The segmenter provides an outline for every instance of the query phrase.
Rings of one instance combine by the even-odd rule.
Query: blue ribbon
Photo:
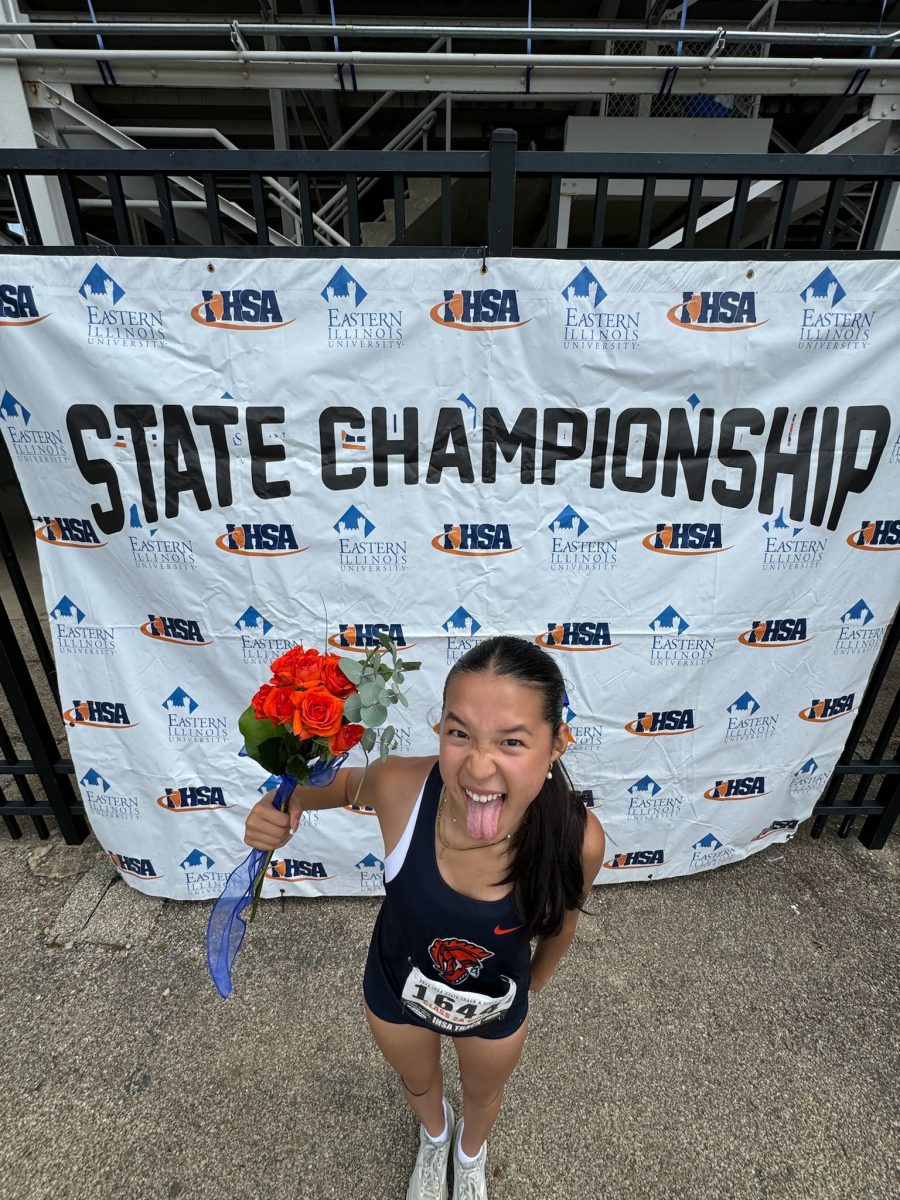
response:
[[[97,63],[102,82],[106,85],[115,86],[117,82],[110,62],[105,59],[98,59]],[[87,6],[91,20],[94,24],[98,24],[93,5],[91,0],[87,0]],[[99,48],[105,49],[103,39],[101,35],[97,32],[96,37]]]
[[[257,882],[268,852],[254,848],[243,862],[231,873],[220,895],[213,904],[208,923],[206,935],[207,964],[210,976],[221,997],[227,1000],[233,992],[232,971],[246,931],[246,923],[242,915],[247,906],[252,902]],[[321,787],[330,785],[347,757],[346,753],[312,769],[308,785]],[[284,773],[272,801],[272,806],[282,812],[297,785],[296,777]]]
[[[531,83],[532,65],[526,66],[525,85],[526,94],[531,92]],[[528,13],[527,18],[529,32],[532,28],[532,0],[528,1]],[[526,51],[529,56],[532,52],[532,39],[529,35],[526,45]]]
[[[342,91],[346,89],[343,72],[343,64],[338,63],[337,67],[340,86]],[[353,90],[358,91],[355,71],[355,67],[351,62],[350,67],[350,73]],[[336,14],[334,0],[330,0],[330,10],[332,25],[337,25]],[[335,52],[340,52],[339,38],[336,33],[333,37],[333,43]]]
[[[859,68],[855,73],[844,94],[846,96],[854,96],[858,93],[870,72],[870,68]],[[880,35],[883,23],[887,5],[887,0],[883,0],[881,11],[877,28],[876,34]],[[876,47],[873,43],[869,48],[868,56],[870,59],[874,57],[876,52]]]

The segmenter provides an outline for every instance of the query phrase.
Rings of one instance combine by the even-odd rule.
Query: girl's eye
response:
[[[447,736],[451,738],[464,739],[466,736],[465,732],[459,729],[452,728],[447,731]]]
[[[506,739],[504,744],[514,747],[520,747],[524,745],[524,744],[520,739],[516,738],[510,738]]]

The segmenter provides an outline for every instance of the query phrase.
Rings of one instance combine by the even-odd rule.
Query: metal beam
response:
[[[810,23],[805,27],[777,30],[711,28],[706,26],[637,26],[534,21],[531,27],[516,21],[454,25],[423,22],[415,24],[394,24],[355,20],[334,24],[325,21],[304,23],[278,22],[278,32],[281,37],[379,39],[385,40],[450,37],[472,40],[550,40],[705,41],[714,42],[722,38],[729,45],[768,43],[772,45],[848,45],[867,50],[870,45],[890,47],[900,41],[900,30],[877,31],[864,21],[823,30],[821,24]],[[271,25],[239,21],[211,22],[202,18],[188,20],[147,22],[127,20],[86,21],[38,20],[31,26],[54,36],[92,36],[97,33],[121,36],[176,36],[204,34],[221,38],[229,45],[236,30],[243,38],[263,36],[271,32]],[[316,14],[315,0],[300,0],[303,13]],[[19,32],[15,22],[0,23],[0,34]]]
[[[354,51],[337,57],[344,63],[355,62],[358,88],[363,92],[452,92],[456,95],[511,95],[523,102],[539,102],[554,96],[564,98],[643,93],[658,94],[665,71],[672,66],[672,56],[622,58],[614,56],[572,56],[572,61],[549,62],[540,55],[459,55],[409,56],[413,61],[389,54],[353,59]],[[53,84],[96,84],[98,59],[112,60],[119,85],[187,88],[300,89],[334,92],[341,87],[336,67],[338,59],[323,62],[324,54],[306,58],[300,53],[279,52],[273,61],[264,51],[250,52],[241,60],[221,52],[15,50],[0,48],[0,59],[20,60],[23,74]],[[676,95],[776,94],[812,96],[843,95],[858,69],[870,70],[856,94],[875,96],[900,84],[900,59],[870,61],[825,59],[796,63],[782,59],[699,59],[683,57],[670,89]],[[525,65],[532,65],[530,93],[525,91]]]

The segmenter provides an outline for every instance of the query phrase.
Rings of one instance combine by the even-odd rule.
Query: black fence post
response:
[[[900,814],[900,777],[896,774],[888,774],[883,780],[875,797],[875,804],[883,807],[883,812],[867,816],[859,833],[859,840],[868,850],[878,850],[883,848]],[[896,769],[900,765],[900,751],[894,756],[893,765]]]
[[[517,132],[510,129],[497,129],[492,133],[490,145],[490,176],[488,253],[493,256],[508,256],[512,255],[515,209]]]
[[[40,780],[51,809],[67,844],[76,845],[83,842],[89,831],[85,819],[71,810],[79,802],[59,755],[59,751],[4,605],[0,602],[0,685],[18,725],[36,774]],[[20,815],[30,815],[25,808]]]

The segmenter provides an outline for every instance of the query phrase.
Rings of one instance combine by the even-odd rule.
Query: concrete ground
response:
[[[805,826],[792,843],[700,876],[599,888],[555,979],[532,1003],[530,1035],[488,1149],[490,1200],[644,1200],[896,1200],[900,1193],[900,1114],[898,1110],[898,838],[878,853],[830,834],[812,842]],[[206,974],[203,937],[210,904],[152,900],[122,883],[92,838],[79,848],[29,834],[0,844],[0,936],[3,948],[3,1035],[0,1039],[0,1195],[6,1200],[235,1200],[401,1200],[416,1151],[416,1126],[361,1017],[360,971],[378,901],[351,899],[266,901],[243,946],[232,1000],[220,1000]],[[449,1098],[459,1105],[451,1045],[444,1044]]]
[[[529,1038],[489,1146],[490,1200],[900,1200],[898,889],[900,837],[875,853],[828,830],[813,842],[805,825],[793,842],[701,876],[597,888],[573,945],[549,987],[533,1000]],[[205,972],[204,936],[209,904],[154,900],[126,887],[92,837],[82,847],[65,846],[57,834],[42,843],[24,820],[25,837],[12,842],[0,828],[0,1021],[0,1200],[377,1200],[402,1200],[415,1155],[416,1126],[361,1017],[362,962],[378,901],[352,899],[266,901],[243,946],[232,1000],[221,1002]],[[0,585],[55,730],[63,731],[2,571]],[[21,518],[16,539],[31,593],[43,615],[33,537]],[[870,750],[900,675],[898,659],[861,748]],[[452,1045],[445,1046],[449,1098],[459,1108]],[[9,514],[11,491],[0,483],[0,503]]]

